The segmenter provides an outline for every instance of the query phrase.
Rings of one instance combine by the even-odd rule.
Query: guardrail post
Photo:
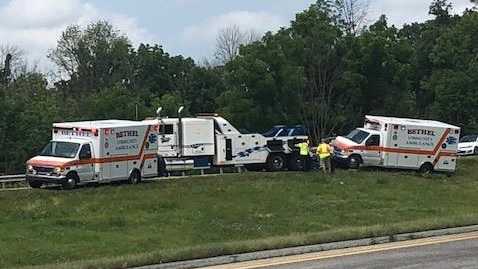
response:
[[[25,175],[8,175],[4,176],[0,176],[0,184],[1,188],[0,189],[7,189],[8,185],[11,184],[22,183],[26,183],[26,180]]]

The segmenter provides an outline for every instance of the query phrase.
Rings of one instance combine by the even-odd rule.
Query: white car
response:
[[[462,156],[473,155],[478,155],[478,135],[468,135],[470,136],[465,136],[461,138],[458,146],[458,155]]]

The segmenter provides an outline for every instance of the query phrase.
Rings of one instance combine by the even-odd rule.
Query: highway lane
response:
[[[346,269],[350,268],[359,269],[387,269],[391,268],[408,269],[428,268],[447,269],[462,268],[467,269],[478,268],[478,232],[464,234],[390,243],[379,245],[321,252],[300,255],[247,262],[219,266],[209,267],[206,269],[324,269]]]

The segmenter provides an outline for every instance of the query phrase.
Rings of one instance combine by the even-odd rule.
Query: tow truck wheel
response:
[[[270,156],[269,157],[267,163],[267,170],[273,172],[280,171],[284,170],[286,162],[285,157],[284,155],[279,154],[275,154]]]
[[[134,170],[131,174],[128,180],[129,184],[136,185],[134,184],[139,184],[141,180],[141,176],[139,172],[140,171]]]
[[[43,184],[41,182],[37,181],[29,181],[28,183],[30,187],[36,189],[41,188],[41,187]]]
[[[71,190],[76,188],[77,186],[78,181],[78,177],[74,174],[69,174],[66,179],[66,180],[62,185],[63,189],[67,190]]]
[[[361,164],[362,164],[362,158],[361,160],[360,156],[352,155],[349,159],[349,168],[354,169],[359,169]]]

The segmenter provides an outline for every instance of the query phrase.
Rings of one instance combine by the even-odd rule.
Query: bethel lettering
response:
[[[124,132],[120,132],[116,133],[116,137],[118,138],[127,137],[135,137],[139,136],[138,132],[136,131],[122,131]]]
[[[408,132],[409,135],[420,135],[435,136],[435,131],[422,129],[409,129]]]

